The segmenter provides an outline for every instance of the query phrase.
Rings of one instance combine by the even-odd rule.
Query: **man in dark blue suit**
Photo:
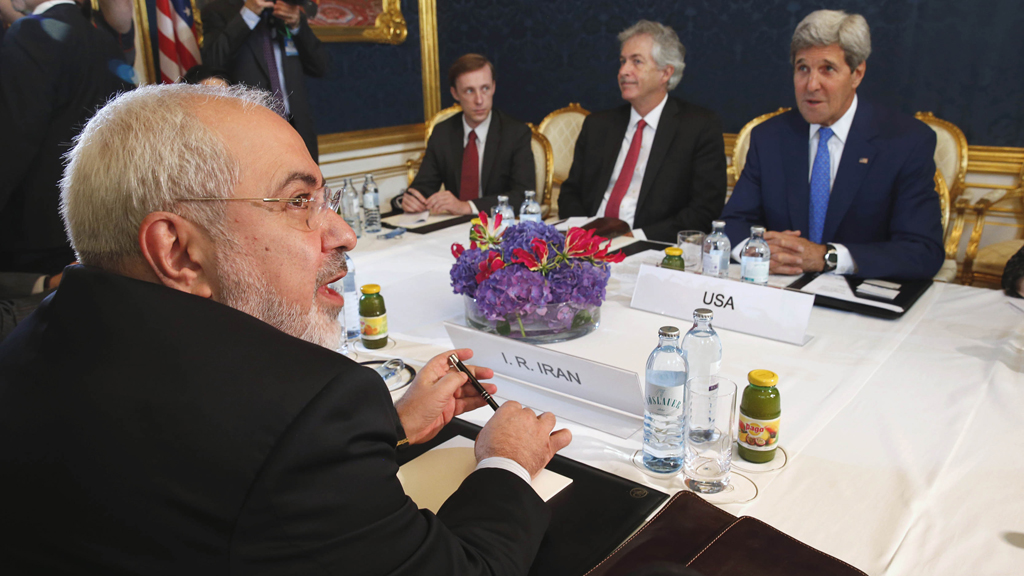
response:
[[[751,225],[764,225],[772,253],[771,274],[832,272],[870,278],[920,279],[934,276],[944,259],[939,199],[934,188],[936,134],[924,124],[908,116],[883,109],[857,97],[856,90],[863,78],[870,49],[870,33],[863,16],[823,10],[809,14],[797,27],[790,48],[797,108],[767,121],[753,130],[746,164],[722,217],[738,258]]]

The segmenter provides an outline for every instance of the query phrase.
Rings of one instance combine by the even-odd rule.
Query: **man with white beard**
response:
[[[0,493],[0,515],[18,531],[0,541],[0,556],[11,573],[254,574],[525,574],[537,550],[551,514],[528,482],[571,437],[567,430],[552,431],[556,420],[507,401],[482,430],[475,445],[479,465],[436,515],[417,509],[397,480],[396,446],[427,441],[458,413],[484,405],[462,373],[449,371],[444,360],[450,352],[469,360],[471,350],[448,351],[427,363],[396,406],[377,374],[332,351],[342,330],[336,320],[344,298],[327,287],[345,274],[344,252],[355,248],[355,235],[335,212],[339,197],[326,186],[301,137],[269,107],[266,94],[241,88],[171,85],[144,87],[116,98],[90,119],[71,151],[62,183],[62,214],[80,265],[68,267],[58,289],[0,345]],[[493,371],[476,367],[476,377],[487,379]]]

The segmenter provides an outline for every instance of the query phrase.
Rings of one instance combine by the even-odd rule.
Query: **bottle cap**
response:
[[[778,377],[773,371],[762,369],[757,369],[748,373],[748,382],[752,385],[765,388],[776,386],[778,382]]]
[[[536,194],[536,192],[532,190],[526,190],[523,195],[527,198],[534,198]]]
[[[682,256],[682,249],[678,247],[669,247],[665,249],[665,254],[669,256]]]
[[[376,284],[366,284],[368,285],[363,285],[360,289],[363,294],[378,294],[380,291],[380,286]]]
[[[726,225],[725,221],[721,220],[715,220],[711,223],[714,228],[723,227]]]
[[[679,337],[679,329],[674,326],[664,326],[659,329],[659,337]]]
[[[509,198],[507,195],[498,195],[497,198],[499,202],[507,202]]]
[[[761,226],[752,226],[750,230],[752,234],[764,234],[766,230],[765,227]]]
[[[694,320],[713,320],[713,311],[710,309],[704,308],[694,309]]]

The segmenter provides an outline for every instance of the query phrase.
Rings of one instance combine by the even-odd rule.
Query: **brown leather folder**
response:
[[[800,576],[805,575],[866,576],[863,572],[833,557],[819,551],[752,517],[735,517],[708,503],[692,492],[678,492],[661,511],[608,557],[588,572],[585,576],[628,576],[654,564],[687,567],[704,576]]]

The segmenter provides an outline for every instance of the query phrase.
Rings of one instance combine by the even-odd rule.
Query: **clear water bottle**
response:
[[[713,311],[706,308],[700,308],[695,310],[693,314],[694,322],[693,326],[684,337],[682,343],[683,354],[688,366],[688,378],[718,375],[721,366],[722,354],[722,347],[720,338],[711,325],[713,318]],[[691,417],[705,417],[706,421],[697,426],[693,426],[695,433],[704,434],[713,434],[715,429],[714,422],[716,410],[716,398],[712,397],[707,415],[697,415],[691,414]],[[709,437],[702,437],[698,440],[709,440],[714,439]]]
[[[702,274],[722,278],[728,278],[731,249],[731,242],[724,232],[725,222],[720,219],[712,222],[713,232],[705,238],[703,245]]]
[[[770,261],[770,247],[764,239],[765,228],[761,226],[751,226],[751,237],[742,251],[741,264],[741,275],[743,281],[766,286],[768,280]]]
[[[362,237],[362,214],[361,203],[358,191],[354,187],[350,178],[346,178],[343,182],[341,191],[343,216],[346,222],[353,230],[357,238]]]
[[[342,326],[342,333],[339,345],[335,351],[347,355],[351,352],[351,343],[360,337],[360,332],[358,304],[360,294],[356,287],[355,270],[355,263],[346,252],[345,256],[347,272],[343,279],[328,285],[331,289],[343,295],[345,302],[343,309],[339,312],[338,319]]]
[[[525,193],[525,199],[520,209],[519,218],[521,222],[525,221],[542,222],[541,206],[536,200],[536,192],[528,189]]]
[[[687,364],[679,344],[679,329],[673,326],[664,326],[659,331],[659,342],[647,361],[645,384],[645,410],[642,460],[645,467],[654,472],[666,474],[679,472],[683,464],[684,405],[684,394],[688,371]]]
[[[380,233],[382,228],[381,224],[379,204],[379,191],[371,173],[365,176],[362,193],[362,201],[364,213],[364,231],[367,233]]]
[[[513,209],[509,204],[509,199],[507,195],[498,195],[498,204],[492,210],[491,214],[492,218],[497,214],[502,214],[502,224],[500,228],[506,228],[515,224],[515,214]]]

